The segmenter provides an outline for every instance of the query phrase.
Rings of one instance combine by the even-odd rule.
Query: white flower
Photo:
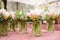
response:
[[[44,11],[43,11],[39,14],[41,15],[43,20],[44,20],[47,13]]]
[[[26,16],[29,16],[31,14],[28,12],[27,11]]]
[[[22,14],[21,10],[20,13],[21,14]]]
[[[11,15],[7,12],[3,12],[2,14],[4,18],[5,19],[6,19]]]
[[[1,9],[1,12],[6,12],[6,10],[5,9]]]
[[[40,10],[36,9],[32,10],[29,12],[32,13],[35,15],[40,15]]]
[[[16,15],[15,17],[15,12],[10,12],[11,14],[12,19],[15,19]]]
[[[4,12],[6,12],[6,10],[4,9],[0,9],[0,14]]]

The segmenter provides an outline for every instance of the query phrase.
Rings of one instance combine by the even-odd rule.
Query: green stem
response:
[[[4,36],[8,34],[8,26],[6,22],[2,22],[4,23],[0,23],[0,35],[3,35]]]
[[[33,28],[32,32],[33,30],[33,35],[37,36],[41,36],[41,22],[39,21],[34,21],[33,24]]]
[[[53,32],[54,30],[54,25],[53,21],[49,22],[48,23],[48,30],[49,32]]]
[[[26,33],[27,31],[27,22],[20,22],[20,26],[21,24],[20,29],[21,33]]]
[[[15,24],[14,23],[10,23],[10,28],[13,30],[11,31],[15,31]]]

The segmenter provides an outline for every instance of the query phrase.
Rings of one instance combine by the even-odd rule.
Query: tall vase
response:
[[[6,21],[4,22],[0,22],[0,34],[1,36],[5,36],[8,35],[8,25]]]
[[[47,24],[48,26],[47,31],[50,32],[54,32],[54,25],[53,21],[49,21]]]
[[[41,21],[33,21],[32,25],[33,24],[32,30],[33,34],[33,35],[37,37],[41,36],[41,30],[42,32],[41,27],[42,24]]]
[[[24,34],[27,33],[27,22],[25,21],[21,21],[20,24],[20,33]]]

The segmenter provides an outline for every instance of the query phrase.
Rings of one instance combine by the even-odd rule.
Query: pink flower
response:
[[[11,14],[11,16],[14,20],[15,14],[14,16],[14,12],[10,12]]]
[[[10,12],[11,14],[12,19],[16,19],[15,12]]]
[[[7,18],[11,15],[7,12],[2,12],[2,14],[5,20],[6,19],[7,21]]]
[[[0,14],[4,12],[6,12],[6,10],[4,9],[0,9]]]
[[[26,17],[27,16],[32,17],[30,16],[35,15],[40,16],[40,14],[38,10],[30,10],[29,14],[27,11]]]

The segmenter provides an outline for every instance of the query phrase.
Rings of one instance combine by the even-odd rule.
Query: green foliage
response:
[[[46,15],[45,19],[48,20],[50,20],[51,17],[48,15]]]
[[[52,23],[54,21],[52,20],[56,20],[49,15],[46,15],[45,19],[48,23]]]
[[[17,10],[15,14],[15,16],[19,19],[21,15],[20,16],[20,11]]]
[[[0,22],[2,22],[4,20],[2,14],[0,14]]]
[[[42,20],[42,16],[39,16],[39,20]]]
[[[26,12],[22,11],[21,16],[26,16]]]
[[[18,19],[21,19],[26,17],[26,12],[24,11],[21,12],[17,10],[15,14]]]

